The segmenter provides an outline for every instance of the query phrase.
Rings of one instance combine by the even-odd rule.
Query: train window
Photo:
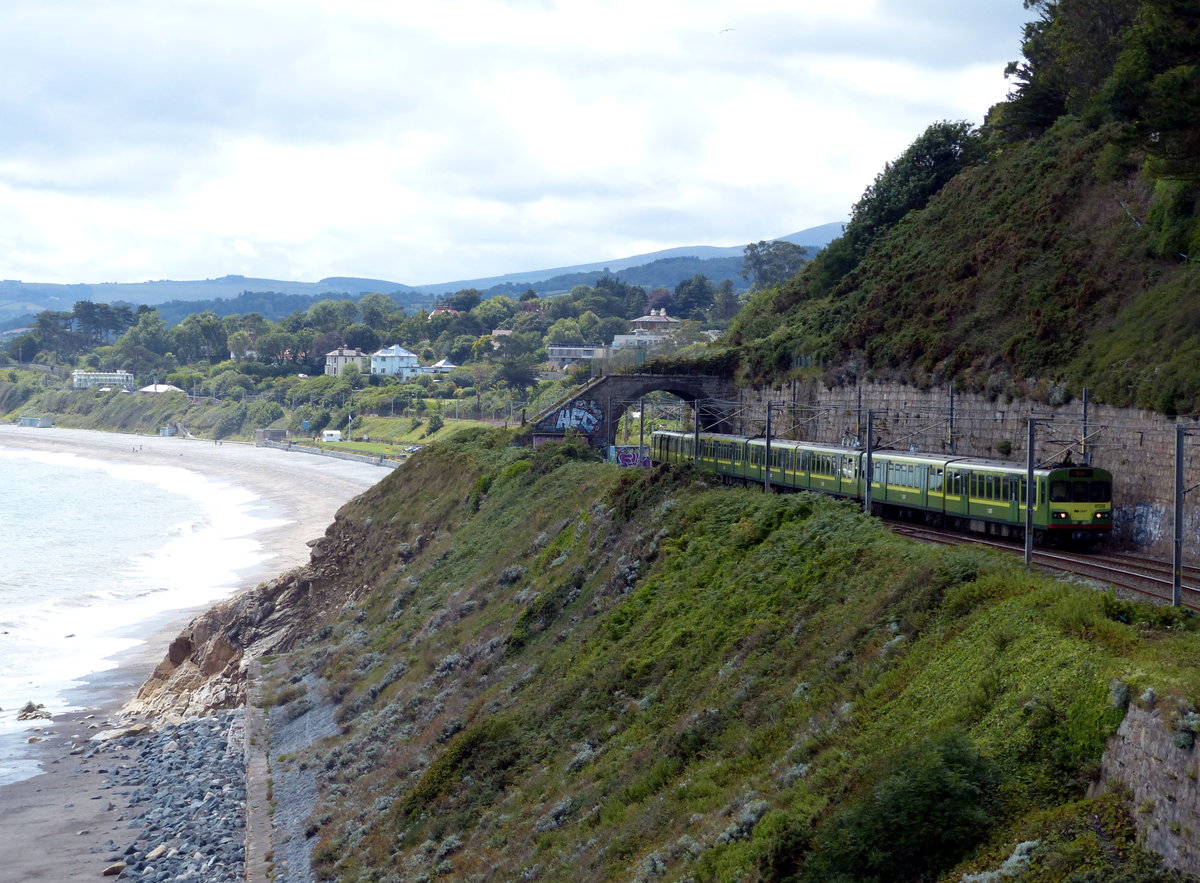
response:
[[[1072,502],[1088,502],[1090,494],[1089,487],[1089,482],[1085,481],[1072,482]]]
[[[943,469],[930,469],[929,490],[936,493],[941,492],[943,488],[944,477],[944,473]]]
[[[1090,487],[1090,502],[1111,502],[1111,483],[1107,481],[1093,481],[1089,483]]]
[[[1070,502],[1071,498],[1069,482],[1065,481],[1052,481],[1050,487],[1050,502]]]

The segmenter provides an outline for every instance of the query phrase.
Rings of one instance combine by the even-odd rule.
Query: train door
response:
[[[1022,523],[1022,502],[1020,494],[1023,480],[1017,476],[1003,476],[1002,481],[1002,493],[1004,500],[1008,503],[1006,519],[1009,523]]]
[[[956,469],[948,469],[945,476],[944,492],[942,496],[945,514],[953,515],[967,515],[967,509],[965,497],[966,474]]]
[[[931,466],[928,470],[926,493],[926,504],[928,508],[937,511],[944,511],[945,505],[945,468],[941,466]]]

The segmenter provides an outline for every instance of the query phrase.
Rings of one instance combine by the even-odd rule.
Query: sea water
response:
[[[32,728],[45,721],[19,722],[18,710],[30,700],[53,713],[74,710],[70,693],[86,676],[115,667],[120,655],[141,643],[136,626],[170,611],[192,608],[231,593],[239,584],[238,573],[264,561],[264,552],[252,534],[280,523],[255,514],[256,497],[245,489],[177,467],[104,462],[65,454],[0,449],[0,784],[32,776],[39,771],[25,746]]]

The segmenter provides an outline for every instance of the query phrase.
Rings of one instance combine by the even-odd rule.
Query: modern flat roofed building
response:
[[[95,372],[76,370],[72,372],[72,384],[74,389],[83,389],[98,386],[118,386],[124,388],[132,388],[134,384],[134,375],[128,371],[102,372]]]
[[[611,354],[611,347],[601,344],[590,344],[586,345],[547,345],[547,356],[549,364],[553,367],[561,369],[581,361],[588,361],[595,358],[608,358]]]

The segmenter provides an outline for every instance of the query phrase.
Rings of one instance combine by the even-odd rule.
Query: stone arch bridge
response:
[[[531,422],[535,442],[562,437],[570,430],[582,434],[593,447],[613,445],[619,420],[630,405],[651,392],[660,391],[671,393],[693,406],[698,412],[701,429],[707,431],[731,431],[731,419],[738,393],[731,381],[726,378],[708,375],[634,374],[615,374],[595,378],[574,393],[534,417]]]

